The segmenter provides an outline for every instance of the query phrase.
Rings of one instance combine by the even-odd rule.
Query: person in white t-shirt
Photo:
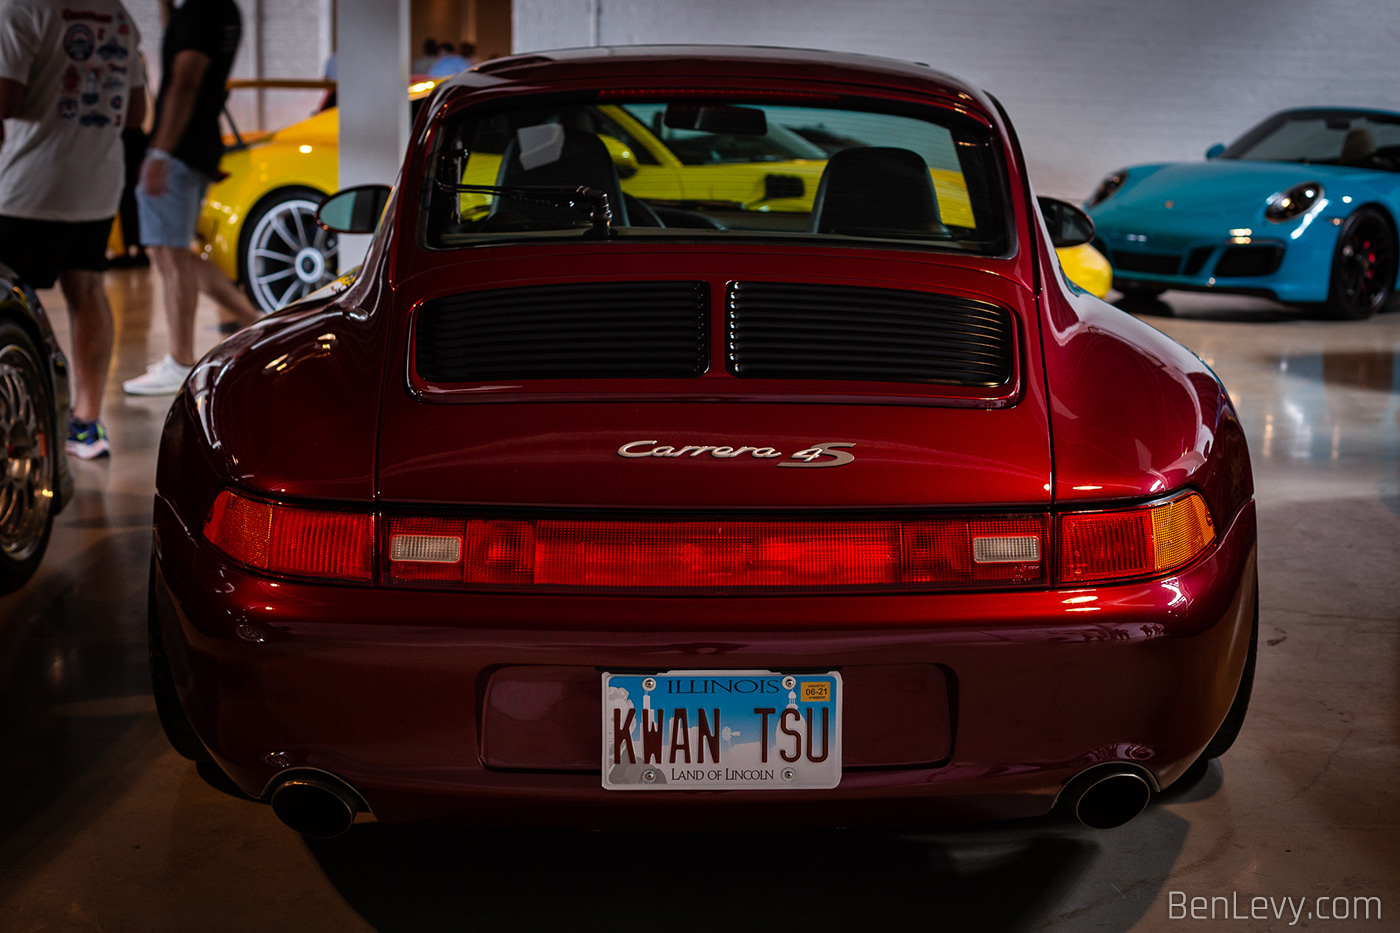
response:
[[[123,126],[142,123],[145,112],[145,76],[140,56],[138,29],[120,0],[0,0],[0,207],[0,260],[34,288],[61,287],[72,322],[73,410],[66,445],[70,453],[85,460],[110,452],[100,413],[113,347],[113,319],[103,286],[107,241],[124,183]]]

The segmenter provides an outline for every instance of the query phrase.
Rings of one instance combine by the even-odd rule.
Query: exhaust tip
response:
[[[1073,814],[1086,827],[1097,829],[1109,829],[1124,825],[1142,812],[1151,800],[1152,788],[1142,775],[1131,769],[1091,774],[1078,779],[1077,796],[1072,798]]]
[[[302,835],[314,838],[331,838],[342,834],[349,830],[359,809],[358,797],[349,787],[338,780],[325,776],[295,776],[284,780],[271,794],[271,804],[274,814],[287,826]]]

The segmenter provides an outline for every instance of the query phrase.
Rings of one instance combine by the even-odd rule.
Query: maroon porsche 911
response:
[[[1241,728],[1251,689],[1257,633],[1256,522],[1247,444],[1227,392],[1203,361],[1150,327],[1078,289],[1063,276],[1053,247],[1091,238],[1088,219],[1068,204],[1037,205],[1009,119],[993,97],[921,65],[856,55],[722,47],[636,47],[529,54],[490,61],[443,84],[419,114],[396,187],[348,189],[321,206],[326,227],[376,235],[358,274],[228,339],[198,364],[167,417],[159,457],[150,628],[154,690],[167,735],[185,757],[213,762],[300,833],[334,836],[356,820],[596,826],[911,825],[1040,815],[1057,806],[1095,827],[1122,824],[1198,762],[1223,754]]]

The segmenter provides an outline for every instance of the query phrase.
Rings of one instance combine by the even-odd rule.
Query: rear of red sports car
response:
[[[1230,399],[1205,364],[1164,336],[1065,283],[1033,203],[1014,136],[994,100],[918,65],[819,53],[697,48],[568,53],[500,60],[448,84],[421,114],[400,181],[360,277],[337,297],[299,304],[228,340],[198,365],[167,419],[159,465],[152,595],[152,668],[162,717],[178,750],[217,764],[302,832],[336,833],[360,810],[386,821],[577,825],[909,824],[1039,815],[1061,800],[1092,824],[1114,825],[1234,737],[1248,699],[1255,613],[1255,525],[1248,454]]]

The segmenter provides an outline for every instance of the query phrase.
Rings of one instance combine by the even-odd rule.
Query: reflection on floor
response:
[[[1145,318],[1206,358],[1232,391],[1250,436],[1258,485],[1262,589],[1261,650],[1253,710],[1237,747],[1190,786],[1175,788],[1127,827],[1100,833],[1044,821],[933,833],[641,834],[506,833],[361,825],[343,839],[308,844],[278,824],[267,807],[236,798],[215,775],[204,776],[166,747],[147,692],[144,630],[153,465],[166,400],[124,397],[117,386],[166,351],[150,273],[140,269],[110,275],[120,337],[106,413],[114,451],[111,460],[76,464],[78,497],[60,517],[45,564],[30,585],[0,603],[0,928],[7,931],[96,930],[743,929],[782,927],[1105,931],[1177,929],[1192,906],[1232,929],[1285,929],[1299,907],[1301,922],[1400,911],[1400,794],[1393,788],[1400,752],[1400,312],[1357,324],[1310,321],[1266,301],[1174,295]],[[202,307],[202,346],[218,340],[214,309]],[[56,292],[44,297],[66,341],[65,315]]]

